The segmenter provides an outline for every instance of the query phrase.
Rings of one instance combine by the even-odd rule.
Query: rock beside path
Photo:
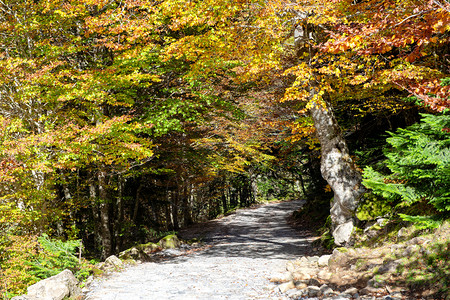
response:
[[[347,257],[343,260],[344,253],[336,249],[333,254],[320,256],[320,258],[305,256],[287,263],[287,274],[279,274],[270,280],[279,283],[278,287],[279,291],[285,294],[288,299],[313,299],[336,300],[354,299],[369,300],[398,300],[402,299],[401,291],[392,291],[388,292],[385,287],[377,287],[373,283],[358,276],[356,272],[352,273],[345,270],[346,266],[352,267],[351,258]],[[331,265],[323,265],[328,260]],[[280,282],[283,278],[285,282]]]
[[[48,278],[28,287],[27,290],[27,295],[18,296],[11,299],[13,300],[61,300],[70,298],[71,299],[78,299],[81,295],[81,290],[78,286],[78,281],[70,270],[64,270],[64,271],[54,276]]]
[[[450,247],[450,224],[447,223],[434,232],[429,232],[424,235],[406,239],[405,235],[406,229],[401,230],[397,243],[382,243],[378,246],[355,248],[340,248],[334,249],[331,255],[313,256],[302,256],[287,263],[285,274],[277,274],[278,280],[284,278],[284,282],[279,281],[279,289],[290,299],[315,299],[336,300],[341,299],[382,300],[421,299],[450,299],[450,294],[445,292],[446,284],[446,278],[450,276],[446,258],[448,258]],[[286,286],[296,286],[291,290],[286,290]],[[413,285],[407,278],[416,280]],[[430,266],[430,257],[434,260]],[[426,278],[430,278],[427,283]]]

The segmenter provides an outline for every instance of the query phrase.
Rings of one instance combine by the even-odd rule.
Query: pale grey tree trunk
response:
[[[323,178],[327,181],[334,193],[334,198],[332,203],[330,212],[332,221],[333,236],[337,245],[342,245],[348,242],[353,228],[355,217],[355,211],[364,192],[364,188],[361,183],[362,179],[361,174],[356,170],[355,166],[350,157],[347,145],[342,135],[332,110],[326,94],[319,101],[314,101],[320,90],[317,77],[314,73],[310,79],[309,89],[311,105],[310,111],[321,147],[321,173]],[[299,11],[297,11],[297,16],[302,26],[298,23],[295,29],[294,36],[298,58],[308,53],[310,65],[318,49],[318,48],[311,45],[322,43],[324,36],[320,34],[323,30],[310,23],[308,19],[310,14]]]
[[[322,103],[312,103],[312,107],[310,111],[314,122],[316,133],[321,145],[321,171],[323,178],[327,181],[334,193],[334,197],[330,211],[332,223],[333,236],[337,245],[343,245],[348,242],[351,234],[356,217],[355,212],[361,197],[364,192],[364,188],[361,184],[362,178],[360,173],[356,168],[349,154],[348,148],[329,104],[325,101]]]
[[[100,222],[100,226],[102,249],[102,258],[104,259],[112,254],[112,237],[110,219],[109,213],[110,205],[107,193],[107,183],[106,181],[107,177],[107,173],[104,167],[101,167],[99,171],[98,178],[99,202]]]

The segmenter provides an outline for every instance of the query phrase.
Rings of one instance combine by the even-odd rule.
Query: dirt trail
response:
[[[287,261],[306,254],[310,249],[310,243],[307,235],[294,230],[286,223],[286,216],[302,205],[302,201],[274,203],[251,209],[238,210],[235,214],[205,224],[201,224],[180,233],[182,238],[202,237],[210,247],[205,250],[186,255],[179,256],[162,262],[144,263],[115,274],[102,281],[95,282],[87,295],[86,300],[182,299],[184,300],[195,299],[286,299],[282,295],[270,289],[271,284],[267,279],[274,274],[284,272]]]

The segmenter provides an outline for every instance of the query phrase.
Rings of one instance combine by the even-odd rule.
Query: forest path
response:
[[[234,214],[184,230],[179,234],[183,238],[202,237],[210,247],[205,250],[172,258],[165,261],[145,263],[136,266],[130,267],[119,273],[114,274],[102,281],[97,281],[87,295],[86,300],[184,299],[182,300],[201,299],[286,299],[281,295],[269,288],[271,284],[268,280],[272,275],[284,272],[286,262],[306,254],[311,247],[307,233],[302,233],[291,228],[286,221],[287,216],[302,205],[304,201],[292,201],[267,204],[255,208],[239,210]]]

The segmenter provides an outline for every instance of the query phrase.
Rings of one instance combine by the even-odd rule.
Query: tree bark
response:
[[[89,195],[91,203],[93,219],[94,223],[94,237],[95,243],[96,245],[101,244],[101,233],[99,228],[96,224],[100,224],[100,215],[97,203],[98,202],[97,195],[96,186],[93,180],[89,183]]]
[[[168,194],[168,199],[171,205],[171,210],[172,220],[173,230],[177,231],[178,229],[179,231],[179,224],[178,213],[179,207],[178,205],[179,201],[179,197],[180,195],[176,192],[178,191],[169,191]]]
[[[365,191],[361,183],[362,179],[361,175],[356,169],[350,157],[348,148],[329,104],[325,101],[322,103],[312,103],[311,113],[316,131],[316,133],[321,145],[321,172],[324,179],[328,182],[334,193],[334,198],[330,209],[332,223],[333,235],[336,245],[342,245],[348,242],[352,231],[355,218],[355,211],[362,195]]]
[[[125,179],[120,174],[118,177],[118,194],[116,200],[116,204],[115,208],[116,210],[116,215],[114,223],[114,230],[115,252],[119,253],[121,249],[122,243],[121,230],[122,232],[123,211],[124,213],[123,204],[123,190],[125,182]]]
[[[221,199],[222,203],[223,213],[226,213],[228,210],[227,198],[225,193],[225,189],[224,188],[221,194]]]
[[[135,203],[133,211],[132,219],[132,223],[133,225],[137,225],[137,218],[139,210],[139,207],[141,199],[141,193],[143,188],[143,184],[142,181],[139,185],[138,190],[137,188]]]
[[[183,223],[186,227],[187,225],[191,225],[194,223],[192,217],[190,198],[193,191],[194,190],[191,184],[187,181],[181,180],[181,194],[180,192],[182,199],[182,206],[184,221]]]
[[[110,228],[110,219],[109,215],[110,205],[108,198],[106,186],[107,186],[106,180],[107,174],[106,170],[104,168],[100,168],[98,176],[99,203],[100,219],[100,226],[102,249],[102,258],[104,259],[112,254],[112,236]]]

